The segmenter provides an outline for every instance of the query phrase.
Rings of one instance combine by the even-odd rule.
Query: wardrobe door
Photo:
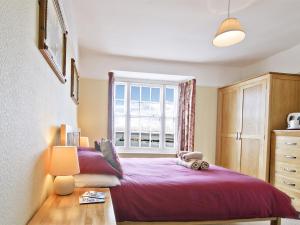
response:
[[[265,170],[266,166],[266,161],[264,151],[266,151],[264,143],[265,135],[266,114],[267,82],[266,80],[263,80],[241,87],[242,91],[242,130],[238,138],[241,140],[240,172],[248,175],[260,178],[264,180],[267,179]]]
[[[235,87],[231,87],[220,90],[219,95],[219,135],[218,142],[219,160],[219,164],[224,167],[237,171],[240,171],[240,155],[241,141],[239,140],[237,135],[241,128],[241,95],[240,88]]]

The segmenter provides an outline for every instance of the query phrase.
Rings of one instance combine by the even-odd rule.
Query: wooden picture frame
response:
[[[55,73],[58,78],[62,83],[66,83],[66,62],[67,40],[67,32],[59,2],[59,0],[39,0],[39,41],[38,45],[39,49],[46,60]]]
[[[75,103],[76,104],[78,105],[79,103],[79,76],[75,61],[76,60],[72,58],[71,61],[71,97]]]

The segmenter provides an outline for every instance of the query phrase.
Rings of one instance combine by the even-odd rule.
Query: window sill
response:
[[[117,153],[120,154],[130,154],[149,155],[166,155],[175,156],[176,154],[176,150],[161,150],[157,151],[153,150],[140,150],[142,149],[137,150],[133,149],[134,150],[128,149],[117,149]]]

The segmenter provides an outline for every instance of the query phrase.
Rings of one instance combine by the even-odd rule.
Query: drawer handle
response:
[[[296,173],[297,171],[295,169],[283,168],[283,170],[287,172]]]
[[[291,183],[284,181],[283,180],[283,184],[294,187],[297,185],[295,183]]]
[[[296,159],[297,157],[289,155],[284,155],[285,158],[292,159]]]
[[[286,145],[297,145],[297,143],[293,142],[285,142]]]

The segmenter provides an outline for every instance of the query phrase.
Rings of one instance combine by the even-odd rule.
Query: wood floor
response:
[[[282,219],[281,221],[281,225],[300,225],[300,220],[294,220],[286,219]],[[223,224],[226,225],[270,225],[270,222],[249,222],[245,223],[231,224]]]

